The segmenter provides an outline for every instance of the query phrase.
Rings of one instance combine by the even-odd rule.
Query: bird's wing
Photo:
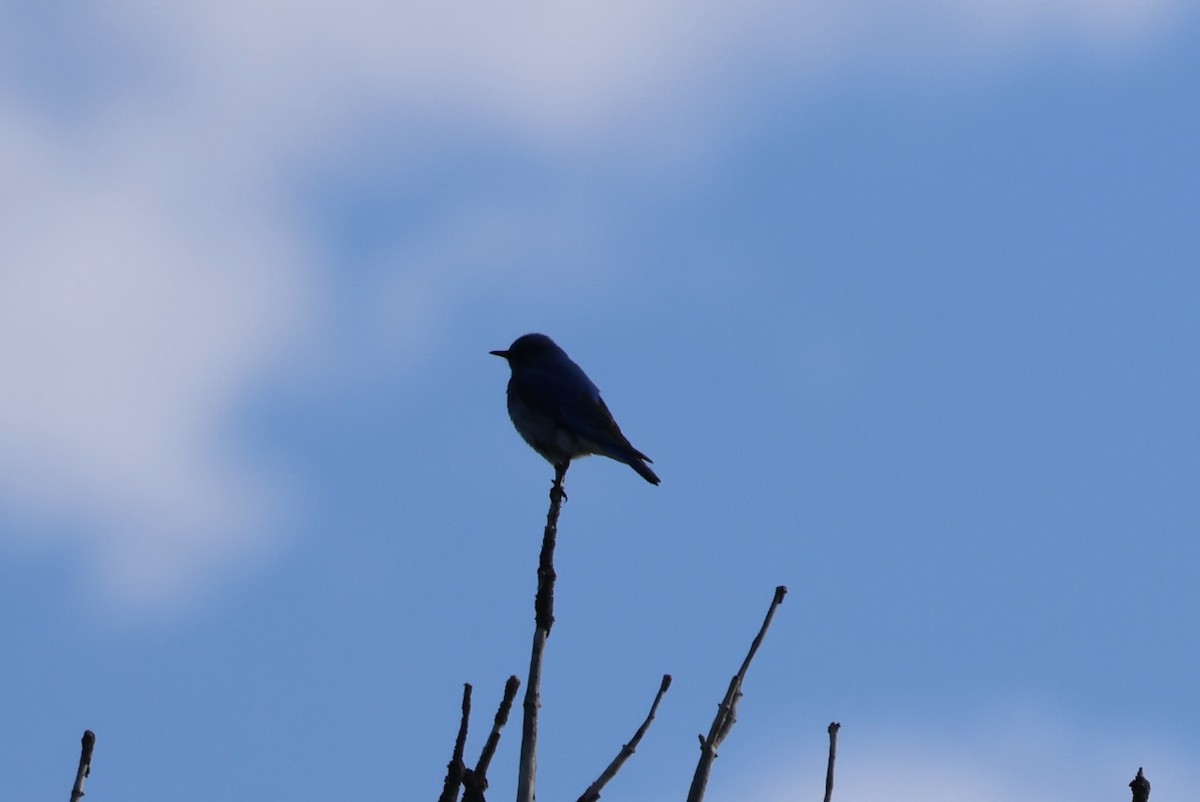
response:
[[[636,449],[622,433],[602,398],[597,395],[593,404],[587,405],[587,410],[581,410],[579,427],[586,430],[588,439],[599,444],[607,442],[615,444],[622,453],[611,455],[627,460],[631,457],[651,462],[650,458]]]
[[[610,446],[613,458],[626,459],[633,457],[649,460],[631,445],[620,430],[596,387],[585,374],[571,363],[575,370],[566,370],[561,366],[548,370],[526,367],[514,373],[511,384],[512,389],[526,406],[552,420],[575,435],[601,446]]]

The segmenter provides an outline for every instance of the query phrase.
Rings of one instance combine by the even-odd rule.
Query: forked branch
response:
[[[726,694],[719,707],[707,737],[700,735],[700,744],[701,754],[686,802],[701,802],[704,796],[713,761],[716,757],[718,748],[728,734],[736,720],[736,710],[742,695],[741,687],[750,664],[762,642],[776,610],[783,600],[787,592],[786,586],[778,586],[761,628],[752,643],[748,653],[738,672],[731,680]]]

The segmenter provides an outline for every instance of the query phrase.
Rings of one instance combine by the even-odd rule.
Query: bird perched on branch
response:
[[[489,352],[507,360],[512,372],[507,389],[507,407],[516,430],[531,447],[557,468],[564,470],[572,459],[593,454],[605,456],[628,465],[651,484],[658,485],[661,479],[646,465],[652,460],[635,448],[621,432],[596,387],[583,371],[553,340],[542,334],[533,333],[520,336],[508,349]]]

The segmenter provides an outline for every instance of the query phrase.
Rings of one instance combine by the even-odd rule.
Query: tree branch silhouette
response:
[[[447,772],[442,793],[439,797],[438,802],[457,802],[459,788],[462,784],[465,771],[463,757],[470,716],[472,687],[469,683],[464,683],[461,711],[460,727],[456,739],[451,761],[447,764]]]
[[[750,664],[761,644],[777,608],[782,602],[787,592],[786,586],[778,586],[761,628],[752,643],[749,651],[738,672],[731,680],[726,694],[719,707],[707,737],[700,736],[701,754],[687,798],[687,802],[700,802],[703,798],[713,762],[717,755],[717,749],[727,736],[736,720],[736,709],[742,695],[741,687]]]
[[[556,578],[553,562],[558,520],[562,502],[566,497],[563,484],[570,462],[565,462],[555,466],[555,478],[550,493],[550,500],[537,573],[538,581],[535,603],[535,630],[523,709],[523,730],[518,775],[517,802],[534,802],[536,784],[537,762],[538,714],[540,706],[540,683],[544,649],[554,622],[553,608],[554,586]]]
[[[824,802],[831,802],[833,788],[834,786],[834,767],[836,756],[838,731],[840,730],[840,723],[833,722],[828,727],[829,743]]]
[[[618,772],[627,759],[632,756],[645,733],[654,719],[659,705],[672,680],[671,675],[667,674],[663,676],[657,693],[646,718],[629,742],[623,746],[617,756],[601,774],[599,778],[582,794],[577,802],[595,802],[600,799],[601,792],[604,787]]]
[[[474,769],[465,769],[463,782],[464,788],[463,802],[485,802],[484,793],[489,785],[487,772],[499,742],[501,730],[507,722],[520,682],[516,676],[510,676],[506,683],[504,693],[493,722],[491,731]]]
[[[71,794],[71,802],[78,802],[85,796],[84,787],[86,778],[90,776],[90,770],[93,751],[96,739],[95,734],[90,730],[85,730],[81,740],[81,754],[76,776]]]
[[[1145,778],[1142,767],[1139,767],[1136,777],[1129,783],[1132,793],[1132,802],[1148,802],[1150,794],[1151,788],[1149,781]]]

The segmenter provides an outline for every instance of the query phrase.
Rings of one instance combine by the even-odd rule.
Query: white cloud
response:
[[[1152,798],[1191,798],[1200,786],[1200,777],[1186,748],[1169,745],[1163,737],[1139,731],[1135,723],[1123,732],[1084,726],[1021,706],[1013,710],[985,717],[970,724],[943,724],[935,730],[922,723],[885,730],[864,728],[845,722],[840,734],[833,799],[848,800],[884,800],[904,802],[1089,802],[1098,799],[1128,800],[1128,784],[1141,766],[1154,789]],[[798,779],[792,751],[788,771],[747,772],[747,776],[768,777],[760,786],[741,788],[744,800],[772,800],[795,795],[798,781],[808,788],[823,789],[825,742],[813,739],[802,745],[805,774]]]
[[[906,3],[656,2],[477,4],[358,2],[294,4],[271,0],[166,4],[128,0],[97,10],[71,36],[90,37],[78,81],[91,82],[87,66],[110,57],[124,67],[104,73],[73,115],[44,116],[47,88],[0,83],[0,373],[0,500],[5,516],[37,530],[69,528],[80,533],[113,589],[131,600],[159,600],[182,592],[192,579],[256,551],[271,526],[270,489],[230,441],[229,425],[246,388],[264,368],[288,357],[320,317],[312,256],[281,195],[289,170],[337,155],[343,134],[370,124],[369,114],[405,115],[423,137],[448,129],[501,132],[548,152],[576,150],[636,130],[659,155],[691,148],[704,135],[677,123],[701,108],[708,117],[747,80],[760,73],[802,80],[860,59],[883,40],[896,58],[924,52],[930,41],[976,41],[1004,46],[1024,37],[1059,36],[1107,47],[1161,28],[1178,9],[1170,0],[917,0]],[[469,266],[440,270],[443,256],[487,254],[493,241],[512,252],[513,208],[500,198],[443,224],[444,242],[422,237],[411,253],[393,255],[398,273],[381,303],[417,326],[438,318],[412,297],[441,298],[471,274]],[[548,216],[569,232],[572,222],[533,202],[521,211],[531,232]],[[20,12],[6,9],[7,42],[22,35]],[[421,159],[423,143],[396,141],[399,158]],[[9,53],[5,70],[19,76],[21,56]]]
[[[1174,0],[1149,0],[1145,2],[1129,2],[1125,0],[1059,0],[1055,2],[1038,2],[1034,0],[971,0],[967,2],[936,3],[948,12],[953,23],[961,25],[970,34],[986,41],[1012,40],[1030,37],[1045,38],[1066,36],[1099,47],[1113,46],[1122,47],[1139,42],[1168,24],[1181,9]]]
[[[153,167],[161,154],[135,150],[99,157],[64,146],[53,134],[10,115],[0,134],[0,166],[7,178],[0,214],[4,221],[0,248],[0,372],[6,383],[0,398],[0,498],[8,515],[35,529],[70,526],[85,534],[91,546],[81,556],[99,565],[110,589],[125,600],[172,597],[233,554],[247,554],[261,544],[270,490],[238,457],[229,439],[229,413],[250,379],[302,329],[306,301],[302,265],[265,229],[271,215],[239,205],[234,186],[210,191]]]
[[[362,0],[340,4],[283,2],[162,4],[131,0],[121,5],[127,27],[140,29],[158,44],[157,50],[200,109],[220,112],[251,136],[298,141],[336,135],[362,105],[421,116],[438,124],[477,123],[535,138],[544,146],[609,137],[633,124],[644,133],[693,105],[721,105],[722,98],[761,78],[808,81],[828,71],[882,60],[928,62],[930,51],[978,61],[1030,40],[1057,40],[1102,49],[1123,48],[1167,27],[1182,11],[1180,0],[852,0],[848,2],[753,0],[743,3],[617,0],[599,5],[534,2],[498,5]]]

